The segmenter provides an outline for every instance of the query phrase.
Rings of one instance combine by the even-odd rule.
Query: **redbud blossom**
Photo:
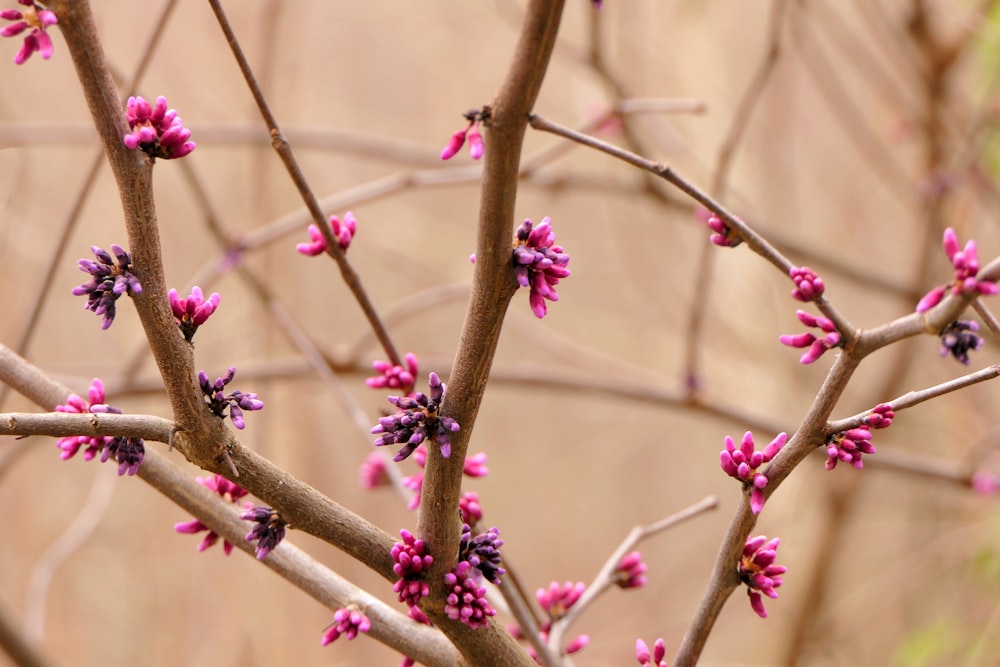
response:
[[[359,468],[359,474],[361,486],[366,489],[372,489],[390,484],[391,481],[386,468],[386,464],[382,454],[378,452],[372,452],[365,460]]]
[[[200,287],[194,285],[188,298],[180,298],[176,289],[169,290],[168,297],[175,320],[187,342],[191,342],[198,327],[205,323],[218,307],[221,299],[219,293],[214,293],[206,300]]]
[[[768,485],[768,477],[756,471],[761,465],[770,462],[787,441],[787,433],[781,432],[762,451],[756,451],[752,432],[746,431],[738,449],[732,437],[726,436],[724,443],[725,449],[720,452],[720,465],[727,474],[743,482],[744,486],[751,488],[750,506],[753,514],[759,514],[765,502],[763,490]]]
[[[848,463],[858,470],[863,468],[862,454],[876,454],[876,449],[870,442],[872,435],[867,424],[832,435],[827,444],[827,453],[828,457],[824,467],[828,470],[834,470],[839,460]]]
[[[403,542],[395,544],[390,553],[394,561],[393,571],[399,578],[394,585],[393,590],[398,594],[398,600],[412,607],[416,607],[421,598],[429,594],[429,585],[423,580],[424,574],[434,561],[433,557],[428,553],[424,541],[418,539],[405,528],[400,531]]]
[[[357,222],[352,212],[347,212],[342,223],[335,215],[331,216],[329,221],[333,237],[337,240],[338,244],[343,251],[347,250],[357,230]],[[328,245],[321,231],[314,223],[308,226],[308,233],[312,242],[297,244],[296,249],[299,253],[309,256],[317,256],[327,251]]]
[[[51,39],[46,30],[49,26],[54,25],[58,22],[56,14],[33,0],[16,0],[27,9],[20,10],[16,9],[0,10],[0,18],[14,22],[0,29],[0,36],[5,37],[17,36],[29,28],[32,28],[25,37],[21,48],[15,56],[13,61],[18,65],[23,64],[34,52],[38,51],[43,59],[51,58],[53,51],[53,45]]]
[[[214,474],[210,477],[197,477],[196,481],[221,497],[228,502],[234,503],[247,494],[246,490],[217,474]],[[176,523],[174,528],[177,533],[192,534],[208,531],[202,542],[198,546],[198,551],[202,552],[214,545],[218,540],[220,536],[197,519],[189,521]],[[231,554],[234,545],[223,539],[223,551],[227,557]]]
[[[409,394],[415,386],[415,379],[418,372],[418,358],[412,353],[407,353],[404,358],[405,366],[394,365],[387,361],[378,360],[372,361],[372,368],[380,374],[366,379],[366,385],[371,388],[380,389],[387,388]]]
[[[258,397],[256,393],[245,393],[237,389],[227,395],[223,393],[224,388],[233,380],[236,372],[236,367],[231,367],[225,376],[217,378],[215,382],[211,383],[206,371],[200,371],[198,378],[207,405],[216,416],[225,419],[227,406],[229,410],[228,415],[236,428],[241,430],[246,427],[243,415],[243,410],[252,411],[263,409],[264,404]]]
[[[636,639],[635,650],[635,656],[637,661],[641,667],[669,667],[665,660],[665,642],[661,637],[655,641],[652,655],[647,644],[641,639]]]
[[[788,272],[796,287],[791,294],[796,300],[807,302],[812,301],[822,296],[825,290],[825,286],[821,278],[814,273],[809,267],[794,267]]]
[[[966,365],[970,364],[969,352],[978,350],[984,342],[982,338],[975,333],[980,329],[977,322],[973,320],[958,320],[950,324],[943,330],[940,338],[941,342],[940,356],[944,357],[950,353],[956,360]]]
[[[547,313],[546,300],[556,302],[559,298],[555,288],[562,279],[569,276],[570,272],[566,267],[571,258],[561,247],[554,245],[556,237],[551,228],[550,219],[546,217],[535,227],[529,218],[518,228],[514,245],[513,262],[518,283],[521,287],[530,286],[529,304],[536,317],[543,318]]]
[[[446,599],[444,611],[448,617],[454,620],[459,620],[473,629],[478,629],[487,625],[489,617],[496,615],[496,611],[489,603],[486,597],[486,588],[479,585],[472,573],[473,568],[468,561],[459,561],[452,572],[447,573],[444,577],[445,584],[450,588],[449,593]]]
[[[132,272],[131,255],[120,246],[112,243],[111,248],[113,255],[96,246],[90,247],[98,261],[83,259],[77,260],[80,270],[90,274],[91,280],[73,289],[72,294],[78,296],[87,295],[88,301],[84,308],[98,315],[103,315],[102,329],[108,329],[113,322],[116,314],[116,301],[124,294],[132,295],[141,294],[142,287],[138,279]]]
[[[334,614],[333,621],[323,634],[321,643],[324,647],[336,640],[342,635],[346,636],[348,640],[353,640],[362,632],[368,632],[372,626],[370,621],[358,608],[349,607],[338,609]]]
[[[192,132],[183,126],[182,120],[174,109],[167,109],[167,99],[161,96],[157,98],[155,107],[141,97],[130,97],[127,102],[126,117],[130,130],[123,138],[124,145],[131,150],[141,149],[153,158],[174,159],[186,156],[195,149],[196,144],[189,140]]]
[[[277,511],[265,506],[255,507],[250,503],[246,503],[246,510],[240,515],[240,519],[255,522],[255,527],[244,537],[247,542],[257,542],[255,550],[257,560],[264,560],[280,543],[284,538],[287,524]]]
[[[815,361],[828,350],[841,345],[841,337],[832,321],[827,318],[814,316],[805,311],[797,310],[796,314],[799,320],[807,326],[817,328],[826,334],[823,338],[818,338],[810,332],[804,332],[800,334],[779,336],[779,341],[784,345],[796,348],[810,348],[800,358],[800,363],[809,364]]]
[[[647,578],[645,574],[647,570],[647,566],[643,561],[640,551],[634,551],[622,557],[617,566],[615,571],[612,576],[614,584],[621,588],[626,589],[644,586],[647,582]]]
[[[954,294],[994,295],[1000,291],[995,281],[985,280],[978,280],[977,275],[979,271],[978,251],[974,240],[969,240],[962,250],[955,230],[949,227],[944,232],[942,241],[944,250],[952,263],[954,271],[954,278],[951,284],[935,287],[919,301],[915,312],[925,312],[939,303],[949,290]]]
[[[440,416],[439,411],[446,392],[446,386],[435,373],[431,372],[428,377],[429,393],[416,392],[412,398],[408,396],[389,396],[388,401],[398,408],[398,412],[394,415],[381,418],[378,424],[371,430],[371,434],[382,434],[373,442],[377,447],[392,444],[404,444],[393,459],[398,462],[408,457],[426,439],[434,440],[438,444],[441,455],[445,458],[450,457],[451,447],[450,435],[461,428],[453,418]]]
[[[779,537],[768,541],[766,537],[762,535],[747,539],[738,567],[740,579],[746,585],[752,608],[762,618],[767,618],[767,613],[763,605],[762,595],[773,599],[779,597],[775,590],[782,584],[782,575],[788,570],[783,566],[775,565],[776,551],[780,542]]]

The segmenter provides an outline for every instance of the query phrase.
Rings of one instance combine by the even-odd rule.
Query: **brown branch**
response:
[[[455,631],[462,627],[456,622],[442,623],[444,594],[443,575],[454,567],[461,528],[457,512],[465,454],[485,389],[505,312],[516,287],[510,256],[519,165],[528,115],[534,105],[554,47],[564,4],[562,0],[532,0],[526,9],[525,18],[505,81],[491,109],[487,132],[472,292],[442,412],[458,421],[462,428],[452,440],[451,458],[443,459],[436,447],[429,448],[418,526],[419,536],[426,541],[435,560],[428,576],[433,588],[426,610],[466,657],[475,657],[477,664],[502,666],[534,664],[512,638],[493,623],[473,633]]]

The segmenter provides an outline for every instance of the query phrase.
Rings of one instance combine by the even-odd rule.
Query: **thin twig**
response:
[[[351,265],[335,237],[320,205],[297,161],[291,146],[283,134],[256,80],[255,76],[224,11],[219,0],[209,0],[210,4],[258,108],[268,128],[272,144],[309,211],[313,223],[320,229],[327,244],[326,253],[335,260],[345,283],[356,299],[389,359],[396,365],[402,365],[402,361],[370,298],[361,281],[360,277]]]

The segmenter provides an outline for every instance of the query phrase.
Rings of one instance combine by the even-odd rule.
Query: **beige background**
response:
[[[708,309],[699,345],[704,400],[770,427],[757,440],[796,428],[831,359],[804,368],[776,336],[799,331],[789,281],[745,249],[714,251],[714,278],[705,283],[695,271],[708,234],[690,212],[643,194],[643,176],[609,157],[574,148],[522,184],[517,217],[550,217],[574,271],[545,321],[535,321],[523,293],[514,300],[470,451],[487,451],[491,475],[467,485],[481,495],[487,525],[499,525],[510,562],[531,590],[555,580],[589,580],[631,527],[669,515],[711,493],[720,496],[720,510],[641,545],[650,569],[648,587],[608,593],[575,627],[592,637],[577,666],[633,664],[633,639],[664,637],[672,656],[701,594],[740,489],[716,463],[725,435],[740,436],[750,425],[657,402],[538,384],[550,374],[675,396],[684,381],[684,329],[694,304]],[[946,40],[968,39],[967,51],[948,75],[940,141],[951,181],[938,222],[929,217],[926,64],[905,27],[914,2],[796,2],[786,10],[778,65],[746,129],[723,201],[767,235],[796,263],[814,265],[827,280],[828,295],[855,326],[871,327],[911,311],[920,294],[951,275],[939,243],[942,224],[978,239],[984,260],[1000,254],[997,199],[989,178],[970,178],[990,149],[966,139],[991,110],[1000,31],[962,2],[928,2],[935,30]],[[355,211],[360,229],[349,254],[378,307],[392,313],[395,342],[422,359],[421,373],[446,373],[461,326],[477,208],[475,166],[465,153],[442,165],[436,156],[466,109],[488,103],[503,77],[522,9],[518,2],[251,2],[228,3],[235,28],[318,196],[339,196],[328,212]],[[60,461],[51,439],[0,442],[0,502],[5,518],[0,550],[0,601],[28,620],[41,618],[42,645],[64,665],[396,665],[399,656],[366,638],[322,648],[318,641],[332,614],[242,554],[196,553],[198,538],[172,532],[186,515],[141,482],[94,462]],[[790,571],[766,622],[753,615],[741,590],[728,603],[704,654],[703,665],[996,665],[1000,651],[1000,518],[996,504],[947,481],[876,466],[826,473],[819,455],[802,466],[768,504],[757,530],[783,538],[779,559]],[[42,290],[50,293],[25,354],[81,393],[99,375],[120,409],[168,416],[134,311],[124,302],[109,332],[69,291],[85,280],[74,264],[94,244],[126,243],[118,198],[104,167],[49,288],[41,282],[97,146],[65,46],[54,29],[55,56],[0,68],[0,342],[16,348]],[[222,294],[222,308],[196,337],[196,359],[215,378],[233,363],[242,369],[233,386],[260,394],[268,408],[248,416],[242,441],[391,533],[416,522],[396,493],[360,490],[356,471],[371,445],[239,276],[230,271],[207,282],[224,255],[179,163],[160,162],[155,172],[168,282],[185,292],[192,282]],[[703,114],[653,114],[632,118],[646,156],[665,162],[708,191],[725,136],[767,48],[772,2],[609,0],[598,20],[609,68],[631,97],[700,100]],[[185,2],[173,14],[139,91],[151,99],[164,94],[193,131],[198,148],[185,162],[205,190],[219,224],[235,243],[301,211],[206,3]],[[244,256],[323,351],[339,359],[383,359],[331,261],[297,255],[305,221]],[[986,384],[903,413],[875,442],[884,458],[927,461],[947,472],[990,465],[997,474],[995,384]],[[614,100],[588,59],[591,3],[572,0],[537,110],[554,121],[581,127]],[[967,372],[926,336],[866,360],[835,413],[838,418]],[[127,78],[149,38],[163,3],[108,1],[94,6],[109,60]],[[289,538],[353,581],[391,601],[385,582],[328,546],[294,532]],[[339,378],[375,423],[385,395],[363,387],[364,372]],[[351,189],[410,174],[429,182],[367,198],[344,199]],[[81,516],[96,524],[53,570],[45,564]],[[536,156],[560,141],[529,130],[525,155]],[[838,529],[834,556],[821,566],[822,537]],[[973,358],[973,369],[998,361],[993,341]],[[807,593],[818,566],[828,589],[824,601]],[[802,619],[809,619],[802,648],[789,648]],[[0,58],[8,64],[20,42],[2,40]],[[24,400],[10,396],[0,410],[28,409]],[[923,248],[930,247],[930,271],[920,270]],[[835,520],[836,498],[849,500]]]

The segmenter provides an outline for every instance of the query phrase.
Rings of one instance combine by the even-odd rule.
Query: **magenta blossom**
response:
[[[716,214],[700,206],[695,209],[695,217],[707,225],[713,233],[710,237],[710,241],[714,244],[723,247],[735,247],[741,244],[743,241],[737,233]]]
[[[822,296],[825,290],[825,285],[821,278],[809,267],[794,267],[788,272],[796,287],[791,293],[792,297],[800,301],[807,302],[812,301]]]
[[[31,0],[17,0],[25,9],[21,10],[13,9],[0,10],[0,18],[14,22],[0,29],[0,37],[15,37],[30,28],[29,32],[25,37],[21,48],[15,56],[13,61],[18,65],[23,64],[34,52],[38,51],[43,59],[51,58],[53,51],[53,45],[46,29],[58,22],[57,16],[42,5]]]
[[[916,312],[925,312],[939,303],[948,291],[954,294],[994,295],[1000,291],[995,281],[977,279],[979,270],[978,251],[974,240],[969,240],[962,250],[955,230],[949,227],[943,233],[943,246],[945,252],[951,261],[954,269],[954,280],[948,285],[935,287],[920,300],[916,308]]]
[[[837,465],[838,461],[842,461],[851,465],[858,470],[863,468],[862,454],[876,454],[876,448],[870,443],[872,436],[868,425],[864,425],[844,431],[831,436],[827,443],[827,460],[824,467],[828,470],[833,470]]]
[[[247,494],[246,490],[221,476],[214,473],[211,477],[197,477],[195,481],[222,497],[226,502],[234,503]],[[202,552],[214,545],[218,540],[220,536],[197,519],[189,521],[176,523],[174,527],[176,532],[186,534],[194,534],[205,531],[209,531],[198,546],[198,551]],[[223,539],[223,551],[227,557],[233,550],[233,544]]]
[[[468,139],[469,144],[470,156],[477,161],[484,155],[484,144],[482,136],[479,130],[479,124],[484,118],[484,112],[477,110],[470,110],[463,115],[470,122],[466,127],[453,133],[445,147],[441,152],[440,156],[441,160],[447,160],[457,154]]]
[[[811,364],[829,349],[841,346],[842,342],[840,334],[832,321],[827,318],[814,316],[805,311],[797,310],[796,314],[799,320],[807,326],[817,328],[826,335],[820,338],[809,332],[804,332],[799,334],[779,336],[779,341],[786,346],[797,348],[809,348],[800,358],[800,364]]]
[[[429,585],[423,580],[424,574],[435,560],[428,552],[425,542],[417,538],[405,528],[399,531],[403,541],[395,544],[391,551],[391,555],[394,561],[393,571],[399,578],[394,585],[393,590],[397,593],[399,601],[404,603],[411,607],[417,606],[421,598],[429,594]]]
[[[725,449],[720,452],[720,463],[723,470],[730,476],[743,482],[744,486],[751,488],[750,506],[753,514],[759,514],[765,502],[763,490],[767,485],[768,477],[756,471],[761,465],[770,462],[787,441],[787,433],[781,432],[761,451],[756,451],[752,432],[746,431],[738,449],[732,437],[726,436],[724,441]]]
[[[336,640],[342,635],[346,636],[348,640],[353,640],[362,632],[368,632],[371,627],[371,622],[360,610],[354,607],[339,608],[334,614],[333,621],[323,634],[321,643],[324,647]]]
[[[767,613],[763,605],[762,595],[773,599],[779,597],[775,590],[782,584],[782,575],[788,570],[783,566],[774,564],[776,557],[776,551],[780,542],[779,537],[768,541],[766,537],[762,535],[747,539],[738,567],[740,579],[746,585],[752,608],[762,618],[767,618]]]
[[[347,212],[342,223],[335,215],[331,216],[329,221],[333,237],[337,240],[338,244],[343,251],[347,250],[357,230],[357,222],[352,212]],[[321,231],[314,223],[308,226],[308,231],[311,243],[300,243],[295,247],[299,253],[309,256],[317,256],[327,251],[328,245]]]
[[[986,471],[980,471],[973,474],[970,481],[970,485],[974,492],[983,496],[992,496],[1000,493],[1000,477]]]
[[[81,447],[85,447],[84,460],[91,460],[99,451],[102,464],[114,456],[119,465],[118,475],[135,475],[144,458],[145,450],[143,439],[123,436],[119,437],[107,436],[69,436],[57,440],[57,446],[62,450],[61,457],[64,461],[74,456]],[[121,410],[105,403],[105,389],[100,379],[95,378],[88,392],[89,404],[76,394],[70,394],[67,398],[67,402],[56,406],[55,411],[68,413],[121,414]]]
[[[361,486],[366,489],[372,489],[390,484],[391,480],[388,473],[385,460],[382,454],[378,452],[371,452],[359,468],[359,474]]]
[[[566,611],[578,602],[585,589],[585,584],[581,582],[574,584],[570,582],[561,585],[553,580],[548,589],[537,589],[536,597],[540,605],[547,613],[548,617],[539,628],[539,635],[543,642],[547,643],[553,622],[565,615]],[[566,644],[560,652],[564,655],[577,653],[589,644],[589,636],[584,634],[576,637]],[[524,640],[525,638],[518,625],[507,628],[515,639]],[[533,648],[526,646],[526,650],[532,658],[539,662],[539,658]]]
[[[418,372],[418,360],[415,354],[407,353],[404,358],[405,366],[394,365],[387,361],[378,360],[372,361],[372,368],[380,374],[366,379],[366,386],[376,389],[390,389],[399,391],[410,395],[415,385],[415,379]]]
[[[126,117],[130,130],[123,138],[124,145],[131,150],[141,149],[153,158],[174,159],[186,156],[195,149],[196,144],[189,140],[192,132],[183,126],[182,120],[174,109],[167,109],[167,100],[162,96],[157,98],[155,107],[140,96],[128,98],[126,109]]]
[[[454,620],[459,620],[473,629],[478,629],[487,625],[489,617],[496,615],[496,611],[489,603],[486,597],[486,588],[478,584],[471,565],[468,561],[459,561],[453,571],[446,574],[444,578],[445,583],[449,588],[449,593],[445,602],[445,612],[448,617]]]
[[[641,667],[668,667],[665,657],[666,650],[664,641],[661,637],[654,642],[654,647],[652,653],[646,643],[641,639],[636,639],[635,650],[635,656],[637,661]]]
[[[459,507],[462,522],[474,526],[482,519],[483,514],[478,494],[474,492],[463,492],[459,500]]]
[[[194,286],[187,298],[180,298],[176,289],[169,289],[168,297],[175,320],[187,342],[191,342],[194,334],[200,326],[206,322],[219,306],[221,298],[218,293],[214,293],[206,300],[200,287]]]
[[[84,448],[83,458],[87,461],[91,460],[101,451],[112,438],[108,436],[69,436],[57,439],[56,446],[61,450],[60,459],[67,460],[76,455],[80,448]],[[67,398],[65,404],[60,404],[55,407],[56,412],[83,414],[91,412],[91,406],[104,405],[106,400],[105,391],[102,381],[98,378],[94,378],[88,392],[89,402],[85,400],[76,394],[70,394]]]
[[[569,276],[570,272],[566,267],[571,258],[560,246],[554,245],[556,237],[551,228],[550,218],[546,217],[535,227],[529,218],[517,229],[513,257],[513,261],[518,284],[523,287],[530,286],[529,304],[536,317],[543,318],[547,313],[546,301],[559,301],[556,287],[562,279]]]
[[[646,572],[648,567],[643,560],[640,551],[633,551],[622,557],[617,566],[615,571],[612,576],[614,584],[624,589],[635,588],[644,586],[647,582]]]

